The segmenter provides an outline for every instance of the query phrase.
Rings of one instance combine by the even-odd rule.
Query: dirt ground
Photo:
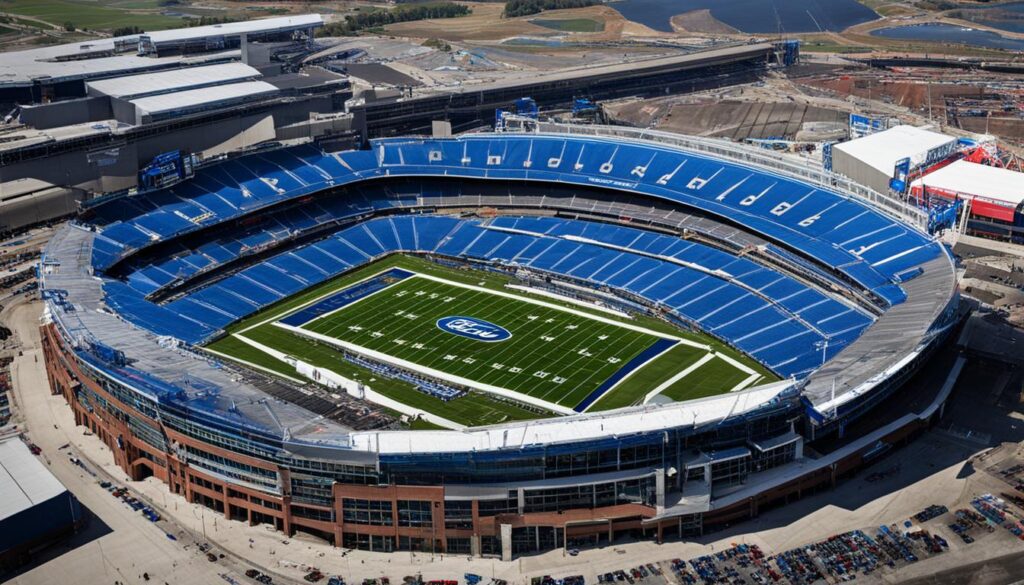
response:
[[[674,16],[671,20],[672,27],[678,32],[688,32],[714,34],[742,34],[738,30],[714,18],[709,9],[703,9],[688,12]]]
[[[604,23],[604,31],[594,33],[565,33],[529,22],[537,15],[515,18],[502,18],[503,3],[468,3],[473,11],[470,15],[454,19],[440,19],[408,22],[391,25],[385,29],[392,34],[416,38],[441,38],[448,41],[485,40],[500,40],[517,36],[553,36],[567,34],[576,40],[585,40],[595,42],[621,40],[628,37],[659,37],[668,35],[627,20],[615,10],[606,6],[595,6],[577,9],[544,11],[543,20],[580,19],[590,19]]]

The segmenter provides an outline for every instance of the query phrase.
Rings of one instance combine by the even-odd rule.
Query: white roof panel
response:
[[[355,432],[350,435],[353,449],[383,454],[432,453],[513,449],[534,445],[586,440],[596,440],[619,434],[624,435],[662,430],[687,425],[700,425],[707,424],[759,408],[774,400],[779,394],[792,388],[793,382],[788,379],[738,392],[680,403],[627,408],[600,413],[536,420],[455,431]]]
[[[892,175],[896,162],[903,158],[911,158],[912,165],[924,162],[925,156],[931,149],[956,141],[954,137],[911,126],[903,125],[836,145],[832,149],[841,151],[884,173]]]
[[[56,478],[28,448],[19,437],[0,440],[0,495],[0,520],[3,520],[64,493],[66,489]]]
[[[280,91],[274,86],[261,80],[245,82],[170,93],[140,98],[130,102],[145,113],[153,114],[176,110],[183,110],[193,107],[264,95],[270,95]]]
[[[925,186],[971,196],[982,197],[997,201],[1003,201],[1017,206],[1024,201],[1024,173],[970,162],[963,160],[959,160],[913,182],[912,186]]]
[[[287,16],[186,28],[155,31],[142,35],[149,38],[152,43],[162,43],[187,40],[206,37],[239,35],[243,33],[265,32],[280,29],[300,28],[310,26],[322,26],[324,21],[319,14],[306,14],[302,15]]]
[[[254,68],[239,62],[178,69],[145,74],[112,78],[88,82],[89,88],[105,95],[120,98],[126,98],[215,85],[221,85],[261,77],[260,72]]]

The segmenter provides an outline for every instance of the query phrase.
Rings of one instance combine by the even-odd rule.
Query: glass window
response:
[[[449,529],[473,529],[472,510],[472,501],[445,501],[445,527]]]
[[[399,526],[416,527],[428,527],[432,526],[432,502],[428,501],[406,500],[400,500],[397,502],[398,510]]]
[[[378,526],[393,526],[392,506],[390,501],[354,499],[346,498],[342,501],[343,523],[360,524]]]

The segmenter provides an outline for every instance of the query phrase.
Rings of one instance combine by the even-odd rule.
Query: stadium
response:
[[[711,140],[621,128],[548,124],[448,137],[397,137],[372,140],[367,149],[332,151],[310,144],[270,148],[206,165],[176,185],[97,201],[53,236],[40,265],[44,349],[51,386],[71,403],[77,422],[98,434],[133,480],[155,476],[172,491],[240,522],[270,524],[289,535],[301,530],[342,546],[376,551],[423,550],[508,557],[572,545],[599,544],[622,536],[685,537],[757,515],[758,509],[831,484],[928,424],[945,398],[940,393],[924,412],[889,413],[868,431],[849,436],[847,429],[871,419],[934,352],[959,320],[955,267],[950,251],[927,231],[928,215],[825,172],[758,150]]]

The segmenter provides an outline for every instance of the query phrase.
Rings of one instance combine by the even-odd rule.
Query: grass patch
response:
[[[0,11],[40,19],[60,27],[67,23],[72,23],[79,29],[106,30],[129,26],[136,26],[148,31],[184,26],[184,21],[179,18],[164,16],[154,12],[135,12],[130,8],[97,3],[71,0],[0,0]],[[150,4],[146,2],[137,2],[133,5]]]
[[[592,411],[607,410],[641,404],[646,394],[668,380],[700,359],[706,352],[702,350],[682,345],[677,345],[653,361],[646,367],[636,372],[614,389],[606,394],[592,407]]]
[[[716,358],[709,361],[696,370],[664,390],[661,394],[675,401],[685,401],[717,395],[734,387],[750,375],[739,370],[721,358]]]

